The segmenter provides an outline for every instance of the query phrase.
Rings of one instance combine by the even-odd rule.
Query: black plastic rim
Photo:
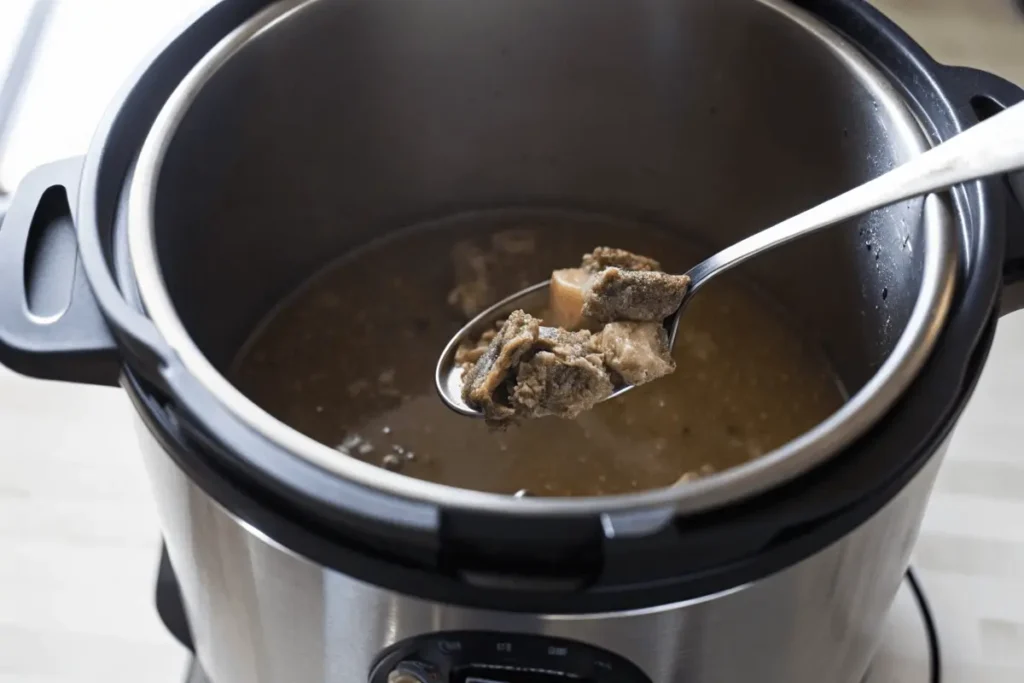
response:
[[[522,611],[595,612],[669,603],[730,588],[791,565],[835,541],[870,518],[912,479],[949,434],[973,387],[990,346],[1001,279],[1005,226],[997,181],[976,182],[954,193],[956,213],[962,227],[965,269],[947,328],[920,377],[884,421],[828,466],[739,506],[679,521],[643,538],[605,538],[599,518],[510,520],[468,511],[439,510],[361,489],[276,448],[233,419],[172,362],[146,319],[127,303],[109,274],[117,268],[115,230],[119,201],[135,154],[162,102],[191,65],[230,29],[268,3],[264,0],[222,0],[165,47],[110,111],[88,156],[79,197],[78,228],[82,257],[101,306],[119,339],[128,366],[126,386],[145,422],[184,471],[216,501],[281,545],[324,565],[386,587],[447,602]],[[861,0],[801,0],[796,3],[821,17],[871,55],[903,93],[933,139],[946,139],[977,120],[969,101],[976,95],[1020,99],[1020,93],[993,76],[939,66],[903,32]],[[132,283],[122,279],[121,288],[130,298]],[[503,569],[502,584],[494,582],[497,567]]]

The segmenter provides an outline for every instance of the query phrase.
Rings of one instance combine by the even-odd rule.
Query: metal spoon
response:
[[[928,193],[947,189],[954,185],[1024,167],[1024,103],[1015,105],[882,175],[802,213],[735,243],[695,266],[685,273],[691,278],[690,287],[677,311],[665,321],[671,347],[675,344],[680,314],[692,297],[714,277],[764,252],[864,213]],[[466,404],[462,398],[462,369],[454,363],[456,350],[465,341],[474,339],[516,309],[538,310],[546,303],[549,280],[523,290],[486,309],[463,327],[444,348],[436,368],[435,381],[442,400],[452,409],[466,416],[482,417],[482,413]],[[625,385],[606,398],[615,397],[631,389],[633,385]]]

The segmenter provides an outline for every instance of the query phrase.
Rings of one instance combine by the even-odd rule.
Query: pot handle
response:
[[[0,225],[0,363],[17,372],[32,377],[112,386],[117,385],[121,366],[115,341],[92,294],[78,251],[71,201],[76,197],[83,159],[76,157],[51,163],[33,170],[20,184]]]
[[[1000,306],[1000,315],[1024,309],[1024,171],[1016,171],[995,179],[990,186],[1000,194],[1004,208],[1006,229],[1003,274],[1003,289]],[[962,106],[969,110],[961,113],[969,120],[983,120],[1023,100],[1024,92],[1020,87],[1000,77],[985,71],[964,67],[950,67],[949,77],[955,90],[965,96]]]

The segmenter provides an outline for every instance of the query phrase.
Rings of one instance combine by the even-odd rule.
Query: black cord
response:
[[[907,568],[906,578],[920,610],[926,633],[929,651],[930,683],[941,683],[941,661],[939,641],[937,630],[929,604],[913,568]]]

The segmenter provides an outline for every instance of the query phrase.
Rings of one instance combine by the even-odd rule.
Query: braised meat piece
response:
[[[668,317],[678,308],[689,287],[689,278],[684,275],[672,275],[661,272],[659,262],[618,248],[600,247],[589,254],[584,254],[581,267],[554,271],[551,278],[550,303],[553,324],[572,329],[587,327],[597,330],[602,323],[617,321],[656,322]]]
[[[660,322],[675,312],[679,307],[689,287],[690,279],[685,275],[674,275],[653,271],[624,270],[617,267],[609,267],[593,275],[584,287],[582,313],[584,317],[599,322],[627,321],[642,322]]]
[[[537,319],[521,311],[515,311],[491,340],[486,349],[464,376],[463,398],[469,405],[482,411],[488,421],[499,423],[518,417],[528,418],[546,416],[573,417],[588,409],[612,392],[613,386],[600,354],[592,350],[590,332],[570,332],[557,328],[541,327]]]
[[[514,311],[505,322],[474,365],[466,371],[463,380],[463,399],[469,405],[481,410],[488,420],[499,421],[511,419],[516,412],[508,403],[506,382],[524,355],[532,351],[539,337],[540,321],[522,311]]]
[[[583,256],[581,266],[582,270],[591,273],[596,273],[606,268],[615,267],[627,270],[644,271],[660,271],[661,267],[658,261],[620,249],[608,247],[598,247],[592,252]]]
[[[614,322],[606,324],[601,332],[593,336],[591,345],[594,350],[600,353],[606,366],[626,383],[637,385],[642,384],[672,373],[676,367],[669,348],[667,331],[661,323]]]
[[[482,357],[504,323],[502,322],[497,324],[495,328],[490,330],[486,330],[474,343],[464,342],[456,349],[455,358],[455,363],[460,366],[471,366],[476,364],[478,360]]]
[[[537,347],[541,349],[518,366],[516,383],[511,393],[511,403],[518,416],[532,418],[551,415],[564,418],[572,418],[589,409],[612,393],[613,385],[601,355],[591,350],[591,334],[585,331],[571,332],[556,328],[542,327]]]

